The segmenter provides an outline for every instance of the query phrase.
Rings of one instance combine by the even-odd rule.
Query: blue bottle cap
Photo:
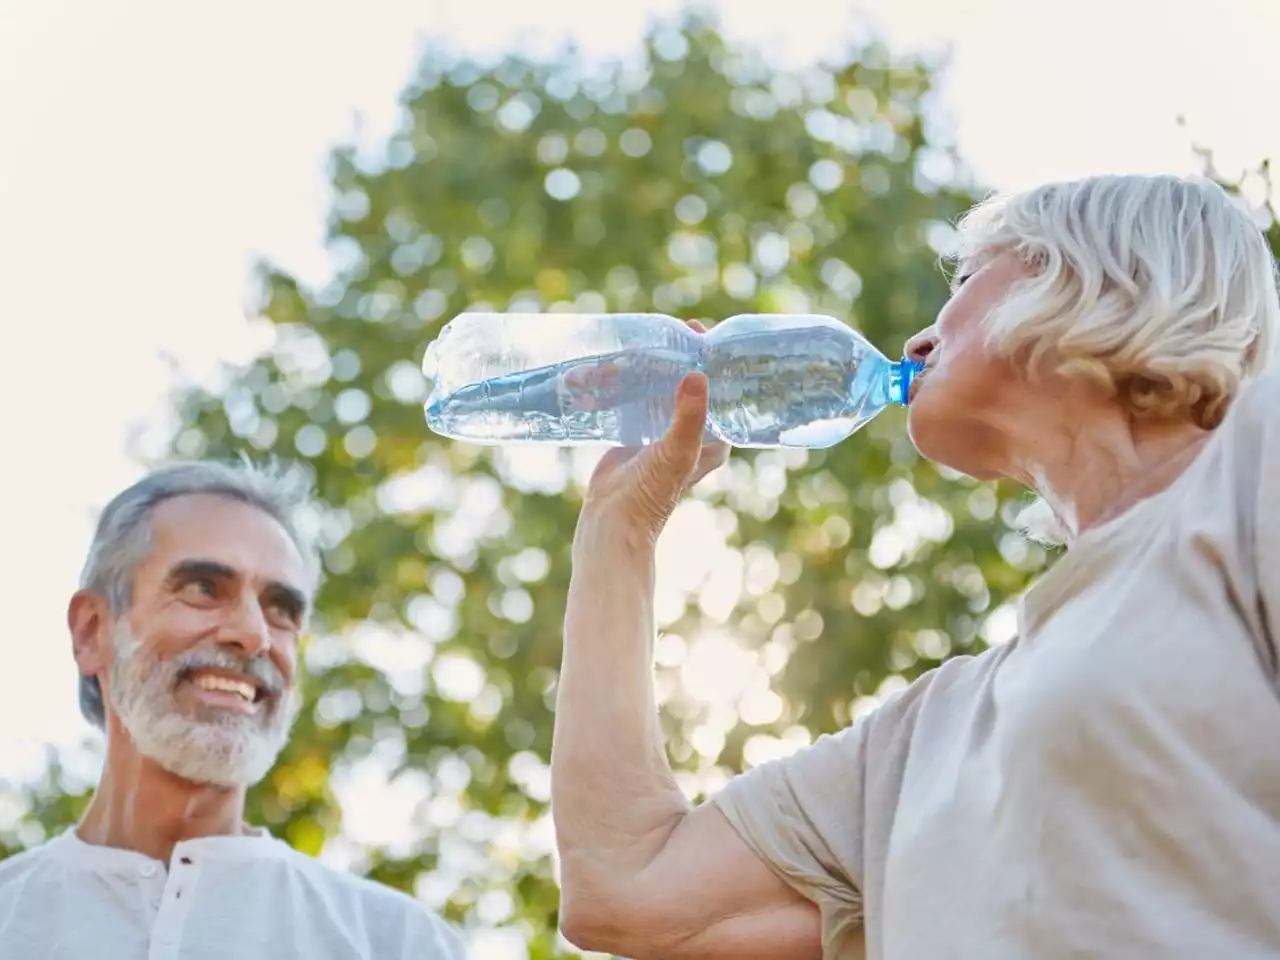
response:
[[[892,399],[902,406],[907,406],[910,401],[910,390],[913,380],[923,369],[924,364],[904,357],[897,363],[892,365],[894,369],[891,374]]]

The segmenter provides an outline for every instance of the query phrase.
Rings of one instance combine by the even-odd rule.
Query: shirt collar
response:
[[[291,848],[270,834],[264,827],[249,827],[246,834],[234,836],[212,836],[193,838],[179,842],[174,848],[173,858],[184,856],[206,860],[240,861],[283,857],[291,853]],[[77,833],[74,826],[54,837],[47,845],[50,853],[60,859],[102,873],[133,873],[149,865],[168,866],[138,851],[87,843]]]

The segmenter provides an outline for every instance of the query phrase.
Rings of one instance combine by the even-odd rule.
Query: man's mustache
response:
[[[175,670],[179,673],[208,668],[217,668],[237,672],[253,678],[270,694],[278,694],[283,691],[285,685],[283,676],[270,660],[265,657],[245,659],[234,656],[224,650],[216,648],[197,648],[175,656],[171,662]]]

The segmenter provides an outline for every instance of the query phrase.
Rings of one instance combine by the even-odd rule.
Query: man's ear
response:
[[[100,676],[106,672],[110,658],[110,633],[112,622],[108,603],[102,595],[90,590],[80,590],[72,596],[68,606],[67,619],[73,647],[73,655],[81,674],[85,676]]]

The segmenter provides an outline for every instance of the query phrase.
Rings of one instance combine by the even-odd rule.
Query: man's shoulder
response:
[[[58,842],[58,838],[51,839],[28,848],[14,852],[0,860],[0,888],[22,882],[38,869],[53,858]]]
[[[324,888],[339,900],[356,904],[368,920],[405,929],[408,940],[442,950],[441,957],[462,957],[461,942],[455,929],[429,907],[405,892],[368,878],[350,872],[288,847],[287,856],[298,870],[315,886]]]
[[[352,898],[384,910],[432,915],[431,911],[423,904],[405,892],[343,869],[288,846],[286,855],[299,872],[306,876],[312,884],[328,888],[346,897]]]

